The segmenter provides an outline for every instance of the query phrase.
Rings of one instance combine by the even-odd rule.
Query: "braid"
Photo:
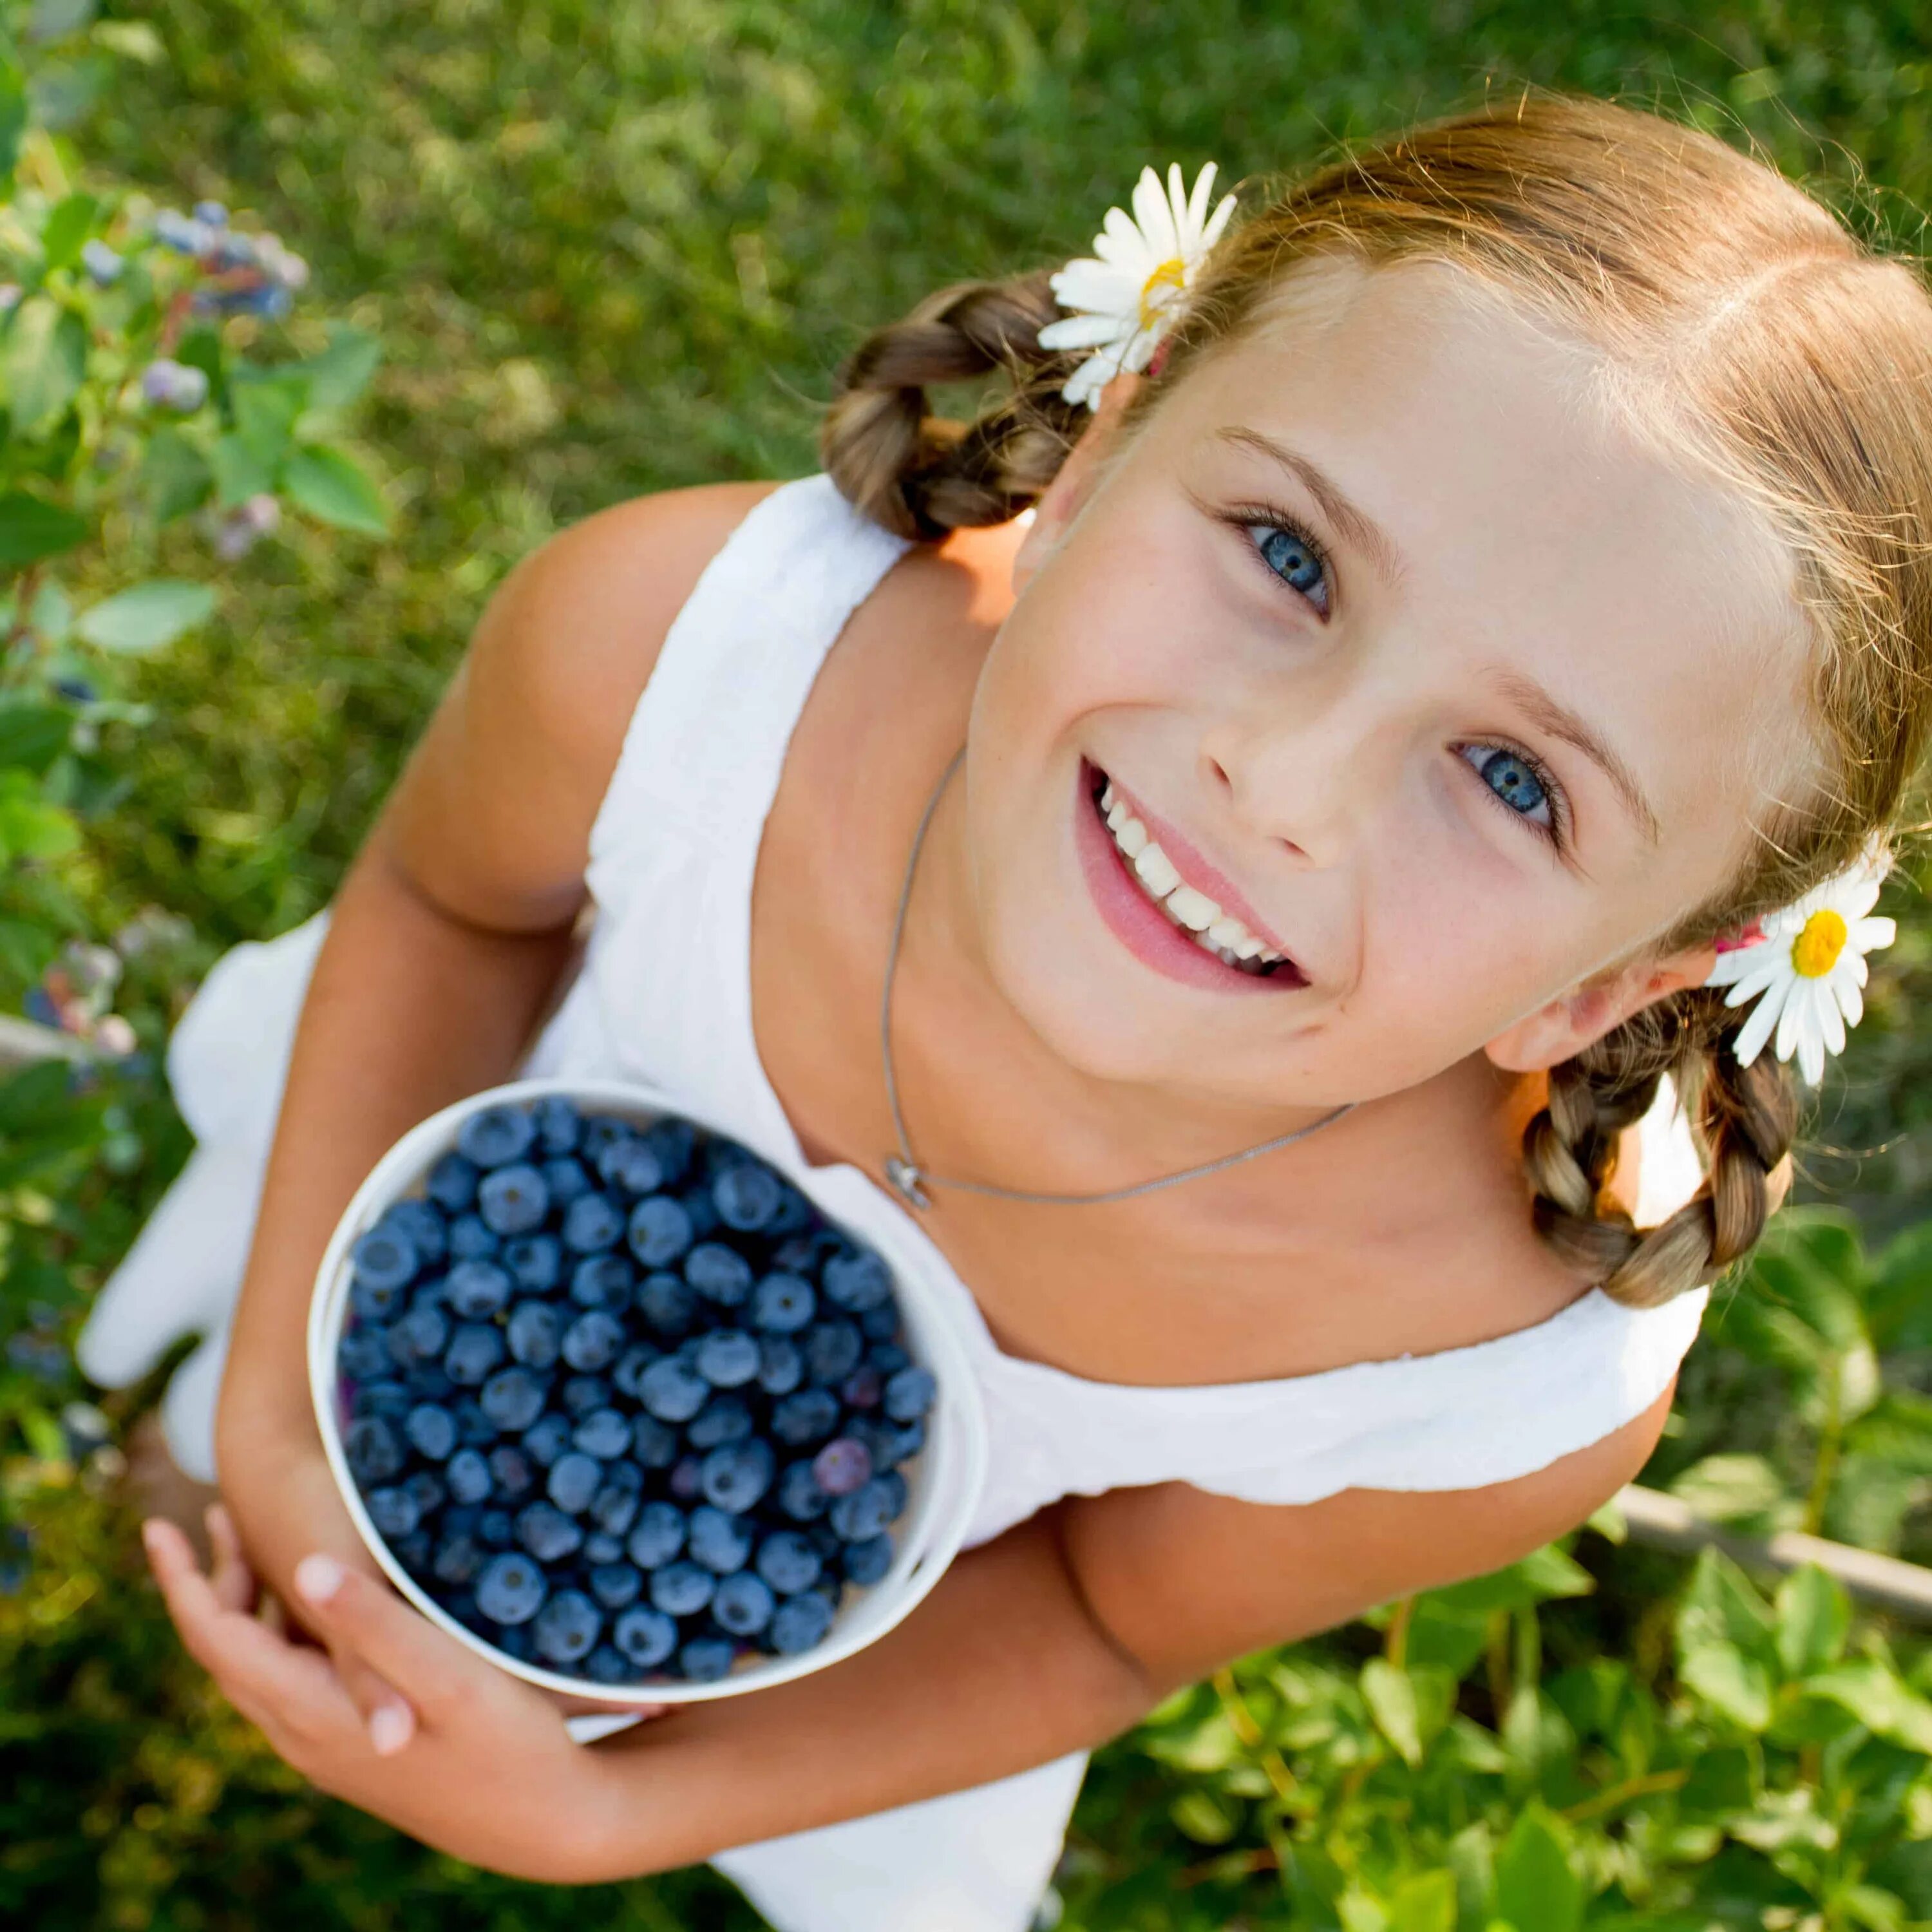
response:
[[[1523,1145],[1537,1231],[1565,1263],[1599,1282],[1612,1298],[1631,1306],[1655,1306],[1710,1279],[1754,1246],[1772,1211],[1772,1177],[1789,1155],[1798,1110],[1788,1072],[1767,1053],[1742,1067],[1731,1048],[1747,1016],[1724,1007],[1721,991],[1699,990],[1658,1004],[1550,1074],[1548,1102],[1526,1129]],[[1648,1112],[1664,1072],[1673,1071],[1706,1148],[1708,1178],[1690,1202],[1653,1229],[1638,1229],[1627,1213],[1604,1202],[1621,1132]]]
[[[1057,473],[1089,411],[1066,402],[1059,392],[1078,356],[1041,348],[1039,332],[1062,314],[1042,272],[1005,281],[962,284],[932,295],[903,319],[869,334],[840,372],[837,393],[820,427],[820,447],[824,467],[848,500],[884,528],[918,541],[938,542],[954,528],[1001,524],[1032,504]],[[971,380],[998,370],[1009,376],[1012,388],[967,424],[928,414],[926,385]]]

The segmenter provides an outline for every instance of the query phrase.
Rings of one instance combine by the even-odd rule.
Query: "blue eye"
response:
[[[1304,534],[1294,529],[1274,524],[1258,524],[1247,526],[1249,538],[1268,568],[1291,587],[1317,603],[1317,607],[1325,610],[1327,569],[1322,554]]]
[[[1517,815],[1553,830],[1553,815],[1548,788],[1533,766],[1522,755],[1502,748],[1476,746],[1463,748],[1463,754],[1501,802]]]

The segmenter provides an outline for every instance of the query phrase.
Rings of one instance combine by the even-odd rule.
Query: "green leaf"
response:
[[[1728,1718],[1754,1732],[1763,1731],[1772,1720],[1773,1687],[1771,1673],[1762,1661],[1728,1643],[1713,1642],[1686,1648],[1678,1659],[1678,1676],[1684,1684]]]
[[[1784,1577],[1776,1592],[1776,1648],[1787,1676],[1803,1678],[1832,1664],[1840,1654],[1850,1623],[1849,1596],[1835,1579],[1817,1564],[1807,1562]]]
[[[1202,1844],[1216,1845],[1227,1843],[1234,1835],[1240,1822],[1238,1810],[1233,1802],[1199,1789],[1185,1791],[1173,1801],[1169,1814],[1177,1827],[1189,1838]]]
[[[308,386],[305,382],[257,378],[242,380],[238,370],[231,381],[231,394],[236,418],[237,436],[270,475],[278,473],[290,449],[294,424],[308,403]]]
[[[1413,1767],[1422,1762],[1423,1750],[1414,1688],[1407,1673],[1383,1658],[1371,1658],[1364,1664],[1359,1676],[1361,1690],[1376,1726],[1407,1764]]]
[[[166,47],[158,32],[148,22],[100,22],[94,26],[91,37],[94,44],[112,52],[150,66],[160,65],[166,58]]]
[[[64,508],[19,491],[0,494],[0,568],[20,566],[72,548],[88,534],[88,526],[82,519]]]
[[[0,1082],[0,1137],[18,1140],[48,1132],[63,1122],[72,1110],[68,1068],[58,1061],[41,1061]]]
[[[0,182],[10,185],[27,124],[28,105],[24,81],[17,71],[0,72]]]
[[[165,523],[200,506],[213,486],[213,470],[198,447],[179,429],[164,424],[150,436],[143,460],[141,484],[156,522]]]
[[[1548,1598],[1588,1594],[1596,1587],[1590,1573],[1553,1543],[1500,1570],[1424,1594],[1418,1600],[1463,1614],[1485,1615],[1496,1609],[1518,1607]]]
[[[1876,1736],[1920,1753],[1932,1754],[1932,1703],[1914,1692],[1884,1665],[1872,1660],[1847,1663],[1806,1677],[1801,1687],[1805,1695],[1828,1700],[1849,1712]]]
[[[1730,1719],[1754,1731],[1762,1731],[1769,1722],[1777,1654],[1772,1640],[1773,1623],[1769,1606],[1738,1567],[1717,1550],[1707,1547],[1699,1555],[1690,1584],[1678,1604],[1676,1622],[1678,1675],[1684,1684]]]
[[[74,722],[72,713],[66,709],[18,698],[0,699],[0,767],[16,767],[38,773],[44,772],[66,746]]]
[[[1689,1769],[1689,1775],[1676,1795],[1678,1815],[1690,1819],[1720,1817],[1749,1809],[1755,1801],[1752,1750],[1736,1744],[1700,1750]]]
[[[76,632],[85,640],[101,650],[122,653],[141,653],[164,646],[211,616],[215,607],[215,594],[210,586],[179,580],[156,579],[132,587],[88,608],[76,619]]]
[[[1457,1898],[1455,1875],[1447,1869],[1440,1869],[1412,1876],[1399,1885],[1389,1901],[1387,1922],[1389,1932],[1456,1932]]]
[[[50,270],[68,266],[78,258],[82,247],[92,230],[99,207],[94,196],[78,192],[67,196],[50,212],[42,232],[41,244],[46,267]]]
[[[288,460],[284,481],[288,495],[298,506],[321,522],[340,528],[376,537],[388,534],[388,508],[378,486],[348,455],[331,446],[318,445],[297,451]]]
[[[238,434],[220,436],[213,448],[212,462],[218,502],[224,508],[235,508],[257,494],[273,491],[276,483],[275,468],[262,460],[254,449]]]
[[[1540,1804],[1532,1803],[1518,1816],[1496,1856],[1496,1907],[1498,1913],[1514,1926],[1539,1932],[1577,1932],[1582,1923],[1584,1897],[1583,1882],[1570,1867],[1568,1851],[1570,1833],[1566,1826]]]
[[[1932,1221],[1925,1221],[1905,1230],[1883,1249],[1874,1266],[1868,1300],[1868,1314],[1877,1346],[1884,1352],[1932,1346]]]
[[[78,828],[70,814],[42,798],[36,778],[28,772],[16,769],[0,772],[0,862],[10,863],[19,860],[57,857],[75,850],[80,842]]]
[[[63,38],[80,30],[92,20],[97,10],[96,0],[34,0],[28,18],[26,31],[28,40],[43,44]]]
[[[64,413],[84,380],[87,342],[86,328],[80,317],[46,296],[35,296],[21,302],[7,336],[5,376],[14,432],[20,436],[30,434]]]
[[[361,396],[382,359],[380,340],[368,332],[346,325],[331,324],[329,345],[320,353],[286,367],[305,374],[309,382],[309,407],[318,411],[345,410]]]

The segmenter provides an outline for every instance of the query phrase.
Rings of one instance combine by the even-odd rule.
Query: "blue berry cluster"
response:
[[[396,1203],[355,1244],[350,1318],[340,1346],[346,1456],[370,1518],[398,1559],[439,1604],[502,1652],[604,1685],[721,1678],[741,1655],[796,1654],[826,1636],[844,1587],[876,1585],[892,1562],[892,1527],[908,1500],[903,1466],[921,1450],[936,1384],[905,1350],[890,1274],[878,1256],[825,1221],[803,1194],[742,1145],[671,1116],[643,1128],[555,1098],[473,1113],[416,1197]]]

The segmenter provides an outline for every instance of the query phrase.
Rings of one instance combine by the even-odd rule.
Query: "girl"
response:
[[[1110,218],[1102,265],[946,292],[860,349],[824,427],[824,478],[694,490],[620,506],[562,536],[512,574],[332,914],[218,970],[178,1037],[172,1071],[204,1146],[96,1317],[90,1366],[122,1376],[171,1306],[220,1307],[279,1108],[214,1430],[226,1519],[212,1580],[168,1525],[151,1525],[152,1560],[187,1644],[295,1767],[434,1845],[506,1871],[576,1882],[713,1858],[781,1928],[1020,1928],[1051,1870],[1088,1750],[1222,1660],[1514,1558],[1580,1522],[1646,1462],[1715,1274],[1750,1249],[1788,1174],[1792,1051],[1811,1074],[1856,1012],[1879,847],[1926,734],[1932,622],[1932,309],[1906,267],[1873,258],[1800,191],[1711,138],[1606,104],[1531,95],[1416,132],[1316,174],[1210,247],[1205,200]],[[518,1070],[647,1078],[718,1117],[853,1227],[908,1226],[976,1360],[993,1424],[993,1472],[966,1552],[905,1624],[850,1661],[788,1685],[577,1744],[551,1702],[464,1652],[385,1591],[339,1503],[309,1419],[302,1335],[317,1256],[353,1186],[411,1123]],[[1001,369],[1016,393],[963,429],[926,416],[922,386]],[[1702,1172],[1677,1175],[1666,1072],[1692,1100]],[[257,1576],[322,1640],[301,1646],[248,1614]],[[178,1426],[212,1403],[220,1342],[172,1398]],[[596,908],[580,969],[546,1021],[586,904]]]

